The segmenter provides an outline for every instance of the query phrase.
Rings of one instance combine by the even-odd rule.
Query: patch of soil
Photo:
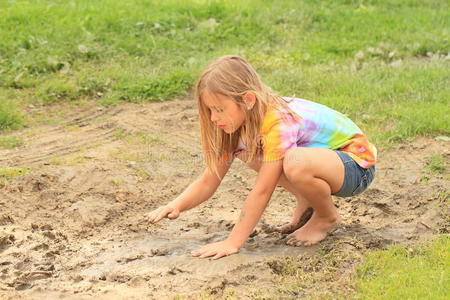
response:
[[[390,151],[380,151],[376,179],[366,192],[352,198],[334,198],[345,225],[319,245],[307,248],[284,245],[285,235],[275,232],[272,228],[288,221],[295,205],[295,198],[278,186],[271,201],[256,229],[240,253],[216,261],[192,257],[188,252],[202,245],[225,238],[238,218],[240,207],[254,184],[256,174],[237,159],[213,198],[172,221],[166,219],[157,224],[143,223],[143,214],[169,201],[181,193],[203,170],[196,108],[193,100],[174,100],[169,102],[142,105],[124,104],[112,109],[95,108],[80,112],[60,126],[43,126],[35,129],[32,136],[22,133],[25,145],[15,150],[0,150],[0,167],[31,167],[30,173],[10,181],[0,189],[0,293],[11,299],[38,299],[63,297],[69,299],[160,299],[180,295],[188,296],[207,288],[210,294],[219,298],[228,286],[240,297],[247,297],[276,281],[278,275],[276,265],[266,263],[280,257],[314,254],[321,247],[348,244],[347,251],[358,252],[372,248],[381,248],[393,243],[408,244],[448,230],[448,221],[442,215],[439,192],[444,192],[448,186],[448,174],[425,173],[426,158],[434,154],[443,154],[448,165],[450,155],[448,142],[422,138],[401,145]],[[61,159],[62,163],[54,163],[56,158]]]

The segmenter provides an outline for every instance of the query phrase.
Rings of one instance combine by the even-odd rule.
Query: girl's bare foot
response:
[[[333,231],[338,227],[342,220],[339,215],[327,217],[319,217],[314,213],[311,218],[305,225],[289,235],[288,235],[287,239],[286,244],[296,246],[310,246],[316,244],[325,238],[329,233]]]
[[[313,209],[314,208],[311,207],[304,209],[304,211],[297,216],[296,217],[296,213],[294,213],[293,220],[289,223],[285,225],[276,228],[276,231],[283,233],[291,233],[302,227],[304,225],[309,221],[313,213]]]

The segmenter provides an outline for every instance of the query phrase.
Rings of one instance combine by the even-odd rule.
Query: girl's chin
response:
[[[240,128],[236,128],[232,127],[230,129],[230,126],[225,126],[227,127],[221,128],[219,126],[219,129],[228,134],[231,134],[237,131]]]
[[[221,129],[226,133],[230,134],[235,132],[237,130],[235,129],[231,129],[231,131],[228,127],[226,128]]]

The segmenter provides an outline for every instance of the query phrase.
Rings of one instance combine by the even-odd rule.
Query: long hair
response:
[[[248,153],[246,163],[257,159],[261,153],[263,140],[261,142],[260,132],[265,113],[269,107],[284,110],[291,114],[295,118],[299,118],[289,107],[284,99],[273,91],[261,81],[260,77],[254,69],[246,60],[239,56],[235,55],[228,55],[220,57],[211,63],[204,71],[195,84],[195,95],[198,107],[201,134],[202,148],[206,164],[209,170],[218,176],[217,168],[220,163],[225,163],[231,160],[232,154],[236,149],[240,136],[245,146]],[[206,92],[213,95],[220,94],[233,100],[242,110],[245,114],[245,120],[241,127],[231,134],[218,129],[211,120],[211,113],[207,106],[202,102],[202,95]],[[248,92],[253,92],[256,96],[256,101],[252,109],[247,110],[242,97]]]

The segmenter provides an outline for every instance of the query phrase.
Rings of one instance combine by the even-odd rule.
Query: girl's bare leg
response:
[[[291,149],[287,152],[283,162],[283,167],[284,173],[293,188],[306,199],[307,203],[315,210],[310,220],[303,226],[288,236],[287,243],[291,245],[302,245],[307,246],[315,244],[325,238],[329,232],[335,229],[341,221],[341,219],[332,201],[331,194],[337,192],[342,186],[344,179],[344,166],[339,156],[333,150],[318,148],[305,148],[300,147]]]
[[[314,211],[312,207],[308,207],[308,206],[307,202],[302,202],[304,201],[297,200],[297,204],[295,209],[293,213],[291,221],[289,223],[276,228],[275,230],[280,232],[283,233],[291,233],[295,231],[306,224],[312,216],[313,212]]]
[[[294,211],[290,222],[282,226],[276,228],[277,231],[285,233],[289,233],[293,232],[305,224],[311,218],[313,210],[309,205],[304,197],[299,193],[296,190],[292,185],[287,179],[283,172],[280,177],[278,184],[290,192],[297,198],[296,207]],[[251,168],[258,172],[260,171],[261,163],[257,161],[254,161],[248,164]],[[244,161],[245,156],[245,151],[235,156]]]

